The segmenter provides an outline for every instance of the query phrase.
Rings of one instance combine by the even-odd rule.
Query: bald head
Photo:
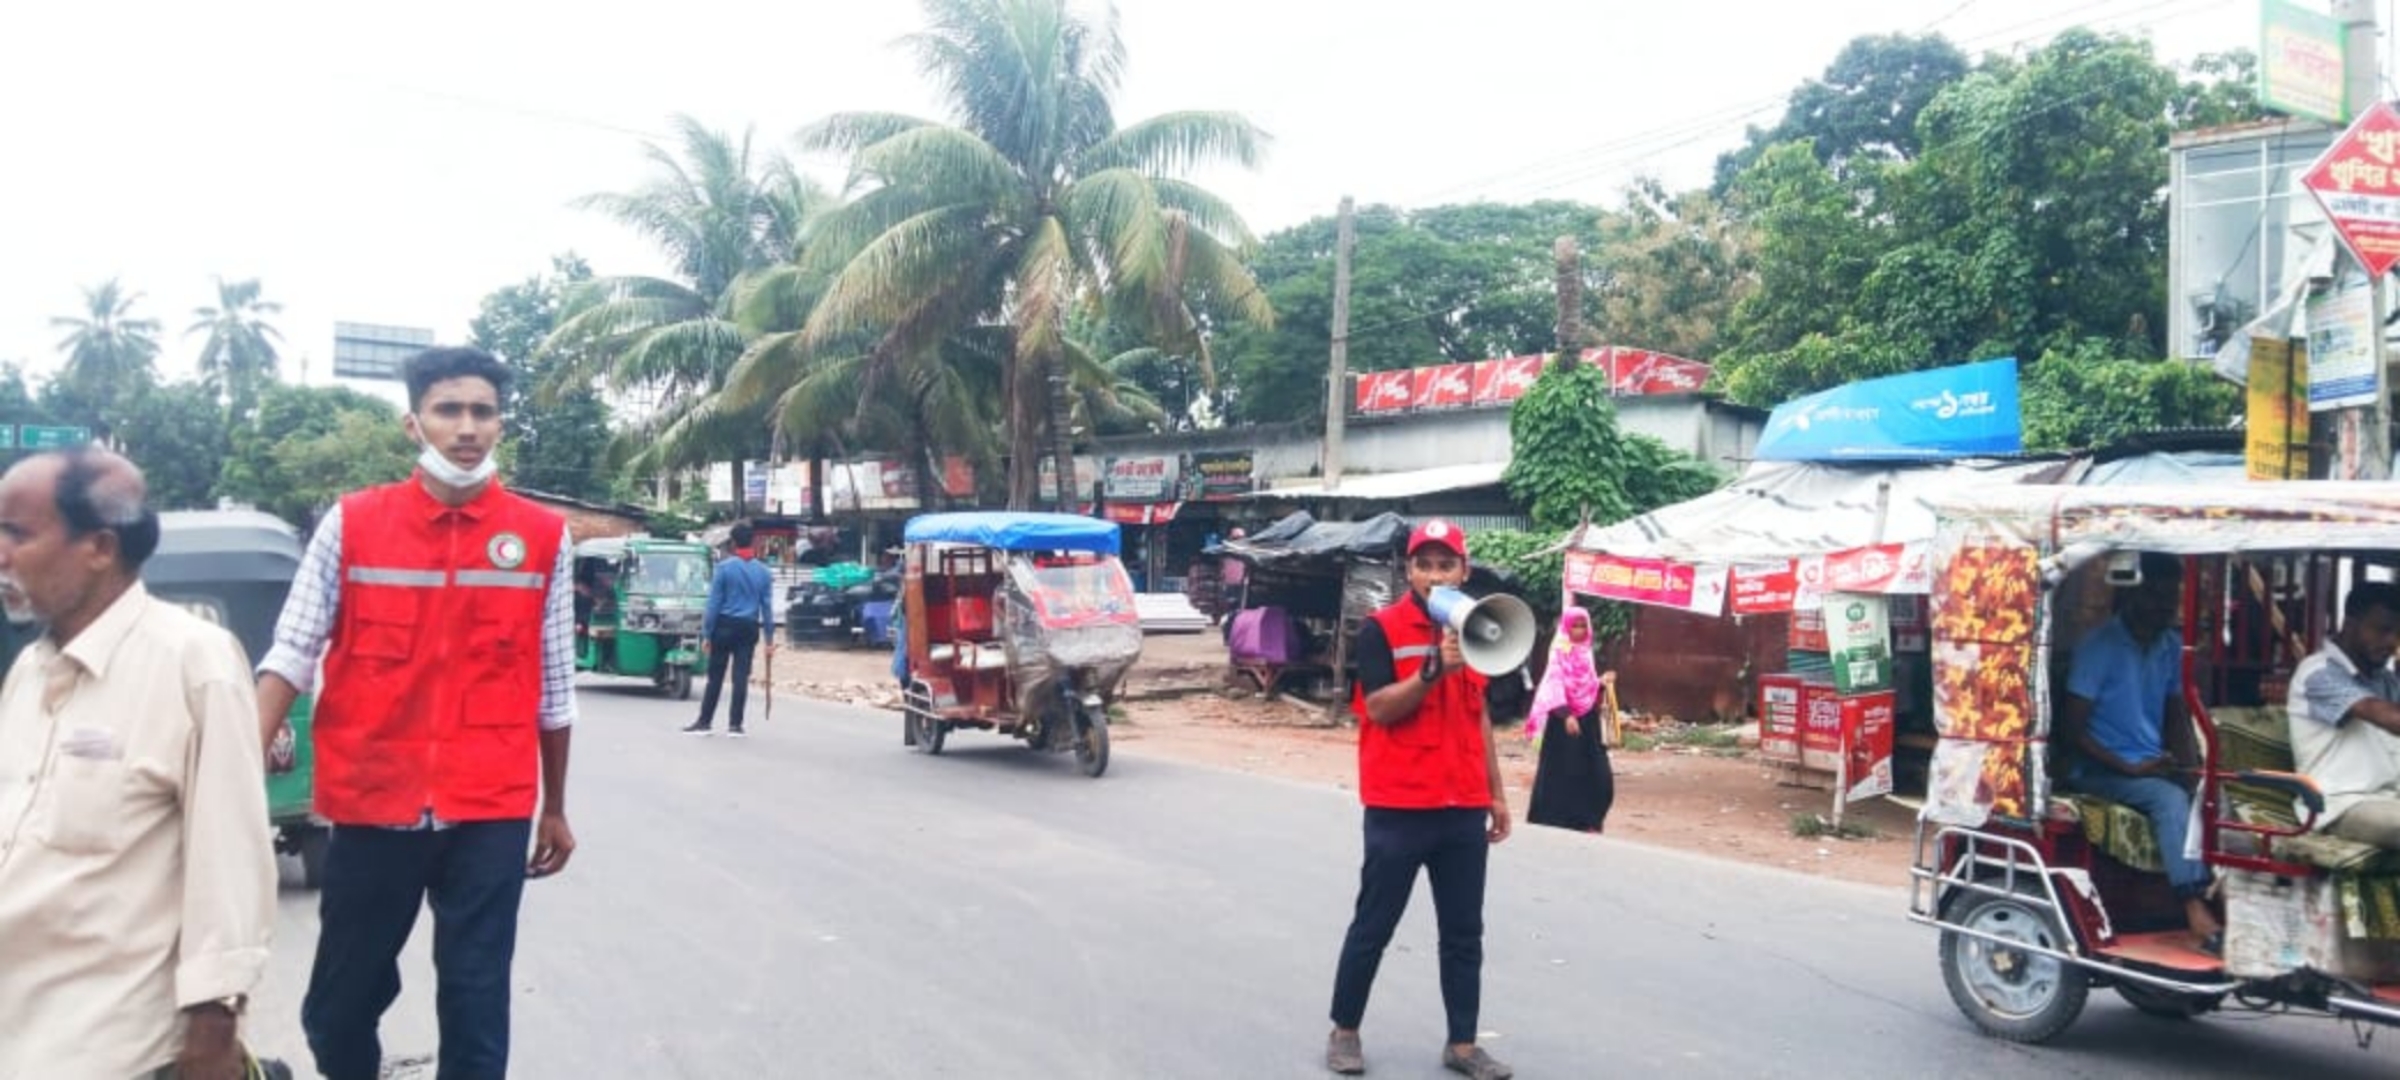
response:
[[[147,505],[146,479],[138,467],[122,456],[102,448],[87,446],[68,450],[43,453],[24,460],[8,470],[12,477],[22,473],[23,481],[50,486],[52,505],[70,537],[79,538],[106,531],[114,533],[117,562],[128,573],[137,572],[159,543],[159,522]]]

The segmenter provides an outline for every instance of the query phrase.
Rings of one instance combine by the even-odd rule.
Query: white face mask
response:
[[[429,476],[438,482],[454,489],[466,489],[480,485],[495,475],[497,467],[496,455],[487,454],[476,467],[469,469],[457,466],[432,445],[425,445],[416,464]]]

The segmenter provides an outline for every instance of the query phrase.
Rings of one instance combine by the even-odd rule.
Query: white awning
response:
[[[1484,462],[1387,473],[1345,475],[1337,489],[1327,489],[1319,478],[1303,480],[1300,486],[1275,488],[1251,493],[1249,499],[1330,498],[1377,500],[1400,499],[1446,491],[1492,486],[1500,483],[1507,462]]]

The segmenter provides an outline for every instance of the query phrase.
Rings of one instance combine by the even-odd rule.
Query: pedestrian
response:
[[[707,682],[698,719],[682,729],[685,733],[703,736],[711,735],[713,719],[729,666],[734,677],[728,713],[728,736],[745,737],[744,714],[753,658],[763,634],[768,654],[775,652],[772,574],[755,559],[753,528],[748,523],[737,523],[731,528],[732,556],[719,562],[711,580],[703,621],[703,642],[708,655]]]
[[[1416,527],[1405,546],[1408,595],[1371,615],[1357,633],[1352,651],[1358,662],[1352,708],[1359,721],[1359,790],[1362,804],[1364,852],[1353,916],[1340,954],[1332,1000],[1326,1064],[1334,1073],[1357,1074],[1366,1069],[1359,1031],[1381,958],[1406,907],[1420,868],[1428,877],[1436,915],[1440,980],[1448,1031],[1440,1059],[1446,1068],[1479,1080],[1505,1080],[1514,1073],[1477,1045],[1484,899],[1489,848],[1510,836],[1511,821],[1484,702],[1485,678],[1465,665],[1456,633],[1434,623],[1426,603],[1432,587],[1462,585],[1468,573],[1466,536],[1454,523],[1435,518]]]
[[[1569,602],[1562,616],[1542,680],[1536,691],[1527,724],[1539,733],[1538,765],[1526,815],[1526,823],[1596,833],[1601,832],[1613,800],[1613,773],[1598,711],[1615,674],[1596,672],[1592,657],[1591,620],[1586,610]]]
[[[238,1035],[245,1003],[264,975],[275,913],[276,872],[250,677],[240,644],[225,630],[145,591],[138,569],[159,543],[160,521],[145,505],[145,480],[130,462],[104,450],[86,448],[26,458],[0,476],[0,565],[48,631],[27,648],[0,690],[0,889],[0,1078],[176,1076],[220,1080],[242,1077],[249,1065]]]
[[[440,1076],[497,1079],[508,1070],[512,966],[523,883],[563,870],[576,845],[564,806],[573,702],[571,539],[562,517],[505,489],[494,476],[508,370],[486,352],[438,347],[412,356],[402,367],[410,406],[403,425],[423,450],[409,479],[349,494],[325,515],[311,539],[258,678],[259,724],[275,731],[322,661],[323,679],[315,707],[314,812],[333,824],[322,876],[317,947],[301,1019],[318,1071],[331,1080],[372,1080],[382,1067],[379,1020],[401,991],[397,959],[428,901],[433,914]]]

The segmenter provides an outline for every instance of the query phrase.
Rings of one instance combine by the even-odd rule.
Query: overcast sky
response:
[[[894,40],[917,26],[918,8],[905,0],[693,1],[640,7],[552,0],[426,0],[359,13],[362,5],[248,0],[117,2],[15,4],[0,49],[0,355],[46,373],[59,362],[50,317],[80,312],[80,287],[117,274],[169,328],[164,374],[188,374],[199,339],[181,334],[218,275],[262,278],[267,297],[282,301],[287,377],[326,381],[334,320],[425,326],[458,341],[485,292],[543,270],[551,253],[577,250],[602,274],[660,271],[641,239],[568,203],[581,193],[632,188],[646,177],[638,148],[679,111],[781,149],[799,126],[834,110],[893,110],[938,117],[938,106]],[[2150,36],[2165,59],[2256,44],[2256,0],[1720,0],[1716,3],[1571,0],[1120,0],[1129,58],[1119,122],[1176,109],[1236,109],[1274,136],[1262,169],[1196,177],[1230,199],[1260,235],[1333,210],[1341,195],[1404,205],[1561,197],[1606,203],[1638,172],[1692,187],[1750,123],[1772,123],[1782,97],[1859,34],[1939,30],[1974,52],[2027,46],[2078,23]],[[802,160],[837,185],[838,161]]]

